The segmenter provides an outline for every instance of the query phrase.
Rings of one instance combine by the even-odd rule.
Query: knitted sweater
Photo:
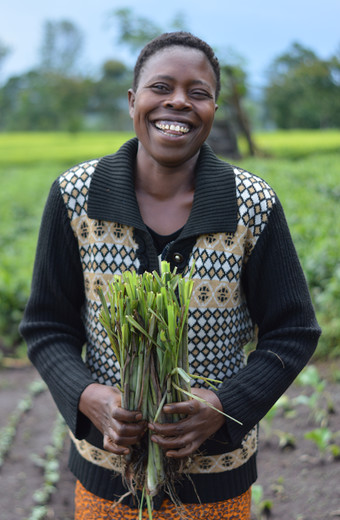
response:
[[[239,421],[242,425],[227,419],[224,426],[202,445],[189,470],[189,478],[183,476],[177,491],[181,502],[212,502],[234,497],[244,492],[256,479],[257,424],[306,364],[315,349],[320,332],[303,275],[280,204],[273,190],[261,178],[219,160],[205,144],[201,150],[196,170],[195,196],[190,216],[179,236],[164,249],[162,257],[185,274],[195,261],[194,286],[188,322],[190,368],[193,373],[222,380],[217,393],[226,413]],[[138,141],[134,139],[125,144],[116,154],[76,166],[59,177],[52,186],[42,220],[30,297],[20,329],[27,342],[29,357],[47,383],[57,405],[69,426],[72,439],[70,468],[88,490],[109,500],[126,492],[120,475],[121,459],[103,450],[101,433],[78,410],[79,398],[85,387],[94,381],[112,386],[119,381],[119,371],[106,334],[99,321],[100,302],[96,290],[97,286],[107,287],[113,275],[130,268],[139,272],[159,270],[159,259],[151,236],[140,215],[134,191],[133,172]],[[254,338],[255,327],[257,331],[257,347],[245,361],[244,346]],[[81,356],[84,344],[86,348],[85,362]],[[160,505],[163,496],[154,501]],[[130,497],[124,502],[133,505]]]

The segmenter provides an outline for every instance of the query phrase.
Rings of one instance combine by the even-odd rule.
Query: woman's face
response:
[[[217,107],[215,100],[216,79],[211,65],[204,53],[196,49],[179,46],[173,46],[168,48],[160,50],[149,58],[141,71],[138,87],[135,92],[129,90],[129,110],[134,123],[135,132],[139,140],[139,153],[145,154],[161,165],[171,167],[179,166],[196,155],[209,134]]]

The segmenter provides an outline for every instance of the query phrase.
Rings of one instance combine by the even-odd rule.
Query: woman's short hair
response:
[[[220,90],[220,67],[219,62],[212,48],[204,41],[188,32],[180,31],[174,32],[164,33],[147,43],[140,53],[135,65],[134,70],[133,88],[135,91],[138,87],[140,77],[142,69],[149,58],[162,49],[174,46],[181,46],[188,47],[199,50],[205,54],[213,69],[216,80],[216,98],[217,100]]]

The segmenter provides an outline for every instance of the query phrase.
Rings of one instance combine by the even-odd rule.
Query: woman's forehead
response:
[[[213,83],[216,83],[215,74],[208,58],[200,49],[189,47],[176,45],[174,46],[163,48],[157,51],[148,58],[141,70],[140,77],[140,81],[152,75],[167,75],[171,70],[171,74],[178,74],[182,73],[183,69],[200,74],[204,73],[205,76],[210,76]]]

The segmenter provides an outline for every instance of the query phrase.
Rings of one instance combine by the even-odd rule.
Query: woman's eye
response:
[[[212,98],[212,96],[209,92],[205,91],[203,91],[199,90],[199,91],[196,90],[192,92],[191,95],[196,98]]]
[[[167,86],[163,84],[155,84],[154,86],[153,84],[151,88],[156,91],[165,92],[169,90]]]

